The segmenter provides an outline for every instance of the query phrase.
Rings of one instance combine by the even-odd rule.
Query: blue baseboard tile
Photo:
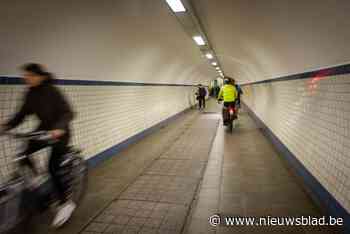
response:
[[[248,110],[249,115],[252,117],[264,134],[272,143],[276,147],[280,154],[288,163],[291,167],[302,180],[305,188],[310,196],[317,205],[328,215],[335,217],[339,217],[343,218],[344,225],[343,226],[343,230],[345,234],[350,234],[350,214],[345,209],[327,190],[308,170],[295,156],[264,123],[260,119],[248,106],[243,103],[244,107]]]
[[[24,80],[23,78],[15,77],[8,77],[0,76],[0,85],[21,85],[25,84]]]
[[[145,130],[110,148],[88,159],[88,164],[90,168],[96,167],[97,166],[104,161],[108,159],[118,155],[121,151],[129,146],[134,143],[137,142],[147,136],[166,125],[173,121],[186,112],[191,108],[188,108],[176,114]]]

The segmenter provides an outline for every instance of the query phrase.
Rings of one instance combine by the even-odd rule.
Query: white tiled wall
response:
[[[180,112],[194,104],[194,95],[195,91],[193,87],[169,86],[60,86],[60,88],[65,94],[72,104],[74,110],[77,114],[72,126],[73,133],[72,144],[77,146],[83,149],[85,157],[89,158],[103,151],[175,114]],[[18,85],[0,85],[0,122],[3,122],[9,118],[21,104],[21,100],[25,87]],[[0,184],[5,180],[14,167],[9,164],[14,154],[21,147],[20,143],[7,137],[0,136]],[[36,120],[31,118],[19,127],[18,131],[25,132],[36,127]],[[47,153],[40,153],[36,156],[41,164],[45,163],[45,160],[39,160],[46,157]]]
[[[243,88],[244,94],[243,100],[255,113],[319,181],[349,212],[350,210],[350,92],[350,75],[340,75],[330,77],[276,82],[246,86]]]

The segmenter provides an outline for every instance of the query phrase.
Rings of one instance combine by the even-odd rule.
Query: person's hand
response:
[[[54,129],[56,130],[52,130],[49,132],[53,139],[57,139],[61,137],[65,134],[65,131],[61,129]]]

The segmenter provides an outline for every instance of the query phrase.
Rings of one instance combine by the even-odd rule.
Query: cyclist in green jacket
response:
[[[230,78],[226,77],[225,76],[224,83],[219,93],[218,98],[219,101],[222,100],[224,101],[224,107],[228,108],[231,107],[235,108],[235,104],[238,96],[238,93],[234,83],[234,80]],[[223,117],[225,116],[224,108],[223,110]],[[225,118],[222,119],[226,120],[225,119]]]

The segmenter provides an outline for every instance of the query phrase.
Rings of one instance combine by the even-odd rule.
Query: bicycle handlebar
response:
[[[38,132],[22,133],[16,133],[6,132],[2,134],[7,135],[17,139],[33,140],[46,141],[54,141],[51,134],[47,131],[36,131]]]

